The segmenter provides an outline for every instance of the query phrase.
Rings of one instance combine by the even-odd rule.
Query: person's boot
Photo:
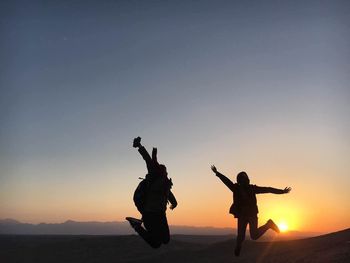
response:
[[[275,224],[273,220],[269,219],[267,222],[272,230],[273,230],[278,233],[280,233],[279,227]]]
[[[142,222],[143,222],[142,220],[131,217],[126,217],[125,219],[129,222],[132,228],[135,229],[141,227]]]

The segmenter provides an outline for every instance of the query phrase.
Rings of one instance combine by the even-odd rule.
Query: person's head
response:
[[[159,167],[159,169],[160,175],[167,176],[168,175],[166,166],[164,164],[160,164]]]
[[[237,183],[240,185],[249,185],[250,183],[249,177],[248,176],[246,172],[243,171],[237,174]]]

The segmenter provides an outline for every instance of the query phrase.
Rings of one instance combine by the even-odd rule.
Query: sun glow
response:
[[[279,228],[281,232],[286,232],[288,229],[288,225],[284,222],[280,222],[278,225]]]

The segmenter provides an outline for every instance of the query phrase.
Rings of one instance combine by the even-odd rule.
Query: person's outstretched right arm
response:
[[[232,191],[234,191],[234,183],[229,179],[225,176],[219,172],[217,170],[215,166],[213,164],[211,167],[212,170],[219,179]]]

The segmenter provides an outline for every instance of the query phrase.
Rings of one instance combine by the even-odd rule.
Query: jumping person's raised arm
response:
[[[255,186],[255,193],[258,194],[266,193],[281,194],[285,194],[290,192],[291,191],[291,187],[287,187],[283,189],[279,189],[271,187],[265,187]]]
[[[171,204],[170,209],[172,210],[177,207],[177,203],[178,204],[176,199],[173,193],[170,191],[169,195],[168,200],[170,203]]]
[[[144,146],[141,145],[141,137],[136,137],[133,142],[133,146],[134,148],[138,148],[138,150],[141,155],[145,161],[147,166],[148,170],[150,170],[152,166],[152,159],[150,155]]]
[[[219,179],[232,191],[234,191],[234,183],[229,179],[225,176],[219,172],[217,170],[215,166],[213,164],[211,167],[212,170]]]
[[[152,160],[155,164],[159,164],[157,158],[157,149],[155,146],[152,150]]]

